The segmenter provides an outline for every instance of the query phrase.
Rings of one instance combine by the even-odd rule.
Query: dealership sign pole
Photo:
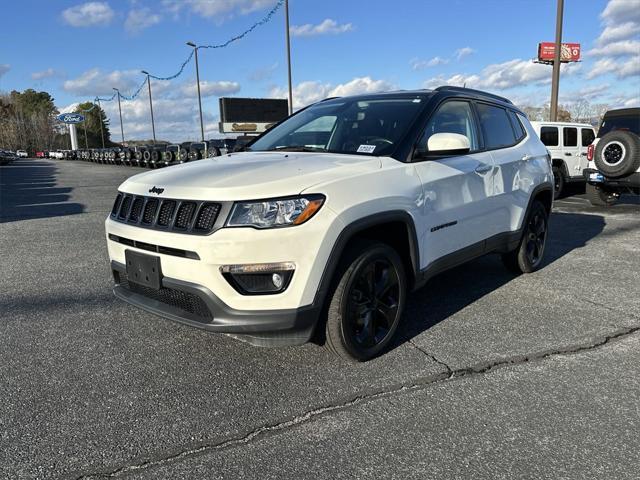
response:
[[[197,88],[199,109],[200,122],[201,132],[201,141],[204,142],[204,131],[203,120],[202,107],[200,86],[199,73],[198,52],[198,48],[195,43],[191,42],[187,42],[186,44],[194,48],[195,57],[196,77]]]
[[[150,77],[148,72],[143,70],[142,73],[147,75],[147,79],[149,98],[150,108],[151,120],[153,139],[154,146],[156,143],[156,138],[155,129],[154,118],[153,109],[152,98],[150,81]]]
[[[101,135],[102,143],[102,148],[105,148],[104,133],[103,129],[102,112],[101,106],[99,98],[96,98],[98,105],[99,110],[98,113],[98,118],[100,126]]]
[[[76,124],[81,123],[85,121],[84,115],[77,113],[64,113],[57,116],[58,120],[68,125],[71,145],[71,150],[78,150],[78,141],[77,137]]]
[[[291,62],[290,43],[289,11],[288,0],[285,0],[285,15],[286,37],[287,60],[288,74],[288,111],[289,115],[293,114],[292,83]]]
[[[122,142],[124,145],[125,140],[124,139],[124,135],[122,118],[121,103],[120,97],[120,93],[118,89],[114,87],[113,90],[115,90],[117,93],[118,102],[119,110],[120,123],[121,131]]]
[[[555,41],[555,47],[552,77],[552,87],[550,111],[550,121],[557,121],[560,71],[562,47],[562,35],[563,13],[563,6],[564,0],[557,0],[556,34]]]

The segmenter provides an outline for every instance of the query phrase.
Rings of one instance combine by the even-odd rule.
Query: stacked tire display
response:
[[[147,168],[154,169],[202,159],[216,157],[239,150],[243,143],[233,139],[216,139],[203,142],[185,142],[178,144],[164,145],[150,145],[130,147],[120,147],[93,149],[65,150],[49,153],[48,158],[53,158],[67,160],[81,160],[94,163]]]

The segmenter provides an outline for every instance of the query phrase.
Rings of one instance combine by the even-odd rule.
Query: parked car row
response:
[[[0,149],[0,165],[7,165],[9,164],[18,158],[18,157],[17,153],[15,153],[9,150]]]
[[[185,142],[178,144],[149,145],[130,147],[118,147],[98,149],[62,150],[54,152],[37,152],[37,156],[69,160],[83,160],[98,163],[156,168],[223,155],[233,151],[239,143],[236,139],[213,139],[202,142]]]

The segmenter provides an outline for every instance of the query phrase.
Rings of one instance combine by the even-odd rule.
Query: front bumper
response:
[[[114,292],[116,297],[138,307],[171,320],[213,332],[236,334],[240,339],[259,346],[301,345],[309,341],[320,313],[320,306],[312,305],[294,309],[272,310],[237,310],[230,307],[204,286],[176,279],[162,277],[160,291],[128,282],[125,265],[112,260],[111,265],[115,283]]]

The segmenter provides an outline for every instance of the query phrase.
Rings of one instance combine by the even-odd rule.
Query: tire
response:
[[[180,163],[184,163],[184,162],[188,161],[189,153],[186,149],[182,148],[181,148],[178,153],[177,158]]]
[[[560,198],[564,189],[565,181],[564,175],[562,170],[560,167],[554,166],[552,170],[554,177],[554,200]]]
[[[163,160],[165,164],[165,165],[169,165],[173,160],[173,153],[170,151],[166,151],[164,152],[163,153]]]
[[[518,247],[512,251],[502,255],[503,262],[508,269],[516,273],[531,273],[538,269],[541,265],[544,257],[544,251],[548,234],[548,222],[549,214],[543,204],[539,200],[534,200],[523,227],[523,233]]]
[[[634,172],[640,168],[640,137],[628,131],[612,131],[603,136],[599,141],[596,147],[594,158],[597,169],[604,175],[610,178],[618,178],[627,176]]]
[[[197,160],[201,158],[198,150],[191,150],[189,153],[189,161],[193,161]]]
[[[586,194],[588,199],[593,206],[609,207],[617,203],[619,197],[616,193],[609,191],[602,187],[590,184],[586,184]]]
[[[207,150],[207,157],[210,158],[221,156],[221,152],[219,148],[214,146]]]
[[[357,241],[346,251],[335,278],[335,287],[330,295],[325,329],[326,337],[325,347],[341,358],[354,362],[366,361],[380,354],[390,343],[399,325],[406,298],[407,281],[402,261],[397,252],[386,244],[367,241]],[[387,280],[381,285],[376,285],[384,276]],[[387,305],[384,309],[379,307]]]

